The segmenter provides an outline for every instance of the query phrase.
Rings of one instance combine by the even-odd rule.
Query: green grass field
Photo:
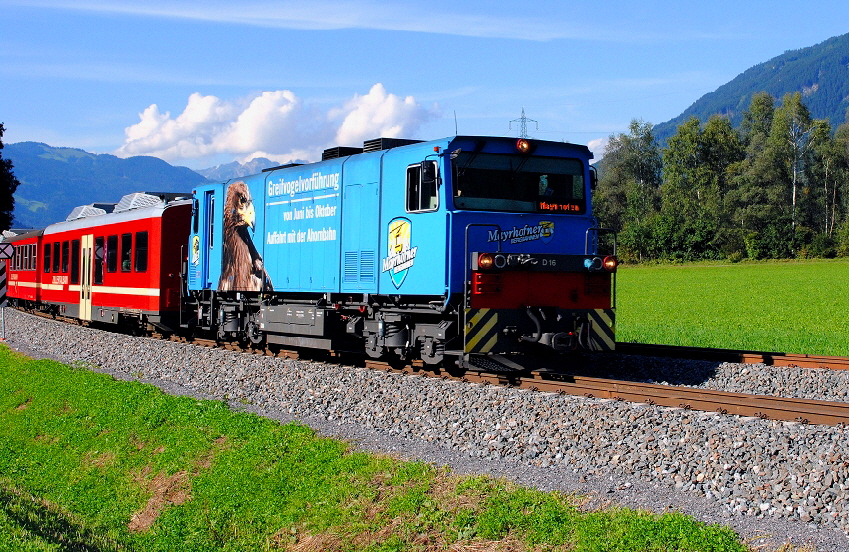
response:
[[[617,274],[617,341],[741,349],[840,356],[849,355],[849,260],[724,264],[701,264],[623,267]]]
[[[29,360],[0,346],[0,551],[138,551],[355,550],[446,550],[455,544],[466,550],[680,551],[746,551],[730,529],[704,525],[676,512],[659,515],[629,510],[580,511],[581,497],[535,491],[486,477],[457,477],[438,467],[352,451],[344,443],[316,436],[311,429],[295,424],[284,425],[246,413],[230,411],[224,403],[168,396],[152,386],[134,382],[119,382],[108,376],[51,362]]]

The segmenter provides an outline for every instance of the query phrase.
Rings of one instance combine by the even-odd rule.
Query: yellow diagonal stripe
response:
[[[477,345],[489,332],[496,324],[498,319],[497,314],[493,314],[484,324],[477,328],[477,323],[479,323],[482,317],[475,316],[472,320],[473,325],[469,333],[474,332],[474,336],[469,336],[469,339],[467,343],[467,349],[472,350],[477,350]],[[490,348],[494,345],[491,338],[487,343]],[[497,341],[497,334],[492,337]],[[489,349],[481,349],[485,351]]]

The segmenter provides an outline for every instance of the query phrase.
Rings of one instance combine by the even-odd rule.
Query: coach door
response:
[[[83,235],[81,243],[80,272],[80,307],[79,318],[83,320],[91,320],[92,302],[91,295],[91,291],[93,244],[93,235]]]

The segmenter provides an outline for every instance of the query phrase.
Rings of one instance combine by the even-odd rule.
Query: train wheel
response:
[[[261,345],[265,341],[265,336],[258,324],[257,324],[252,320],[248,322],[245,331],[248,339],[252,345],[257,346]]]

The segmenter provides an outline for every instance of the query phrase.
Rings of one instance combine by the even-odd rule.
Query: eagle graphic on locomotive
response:
[[[20,305],[89,320],[171,332],[189,332],[251,343],[363,352],[372,358],[419,359],[432,366],[451,360],[467,367],[490,361],[508,363],[512,354],[614,349],[615,238],[610,251],[602,251],[602,233],[592,213],[591,193],[595,180],[589,148],[573,144],[513,138],[456,136],[427,142],[382,138],[365,142],[363,147],[326,149],[321,162],[274,167],[255,175],[196,187],[191,194],[137,194],[121,208],[82,206],[66,220],[43,230],[11,238],[17,249],[11,264],[9,295]]]

